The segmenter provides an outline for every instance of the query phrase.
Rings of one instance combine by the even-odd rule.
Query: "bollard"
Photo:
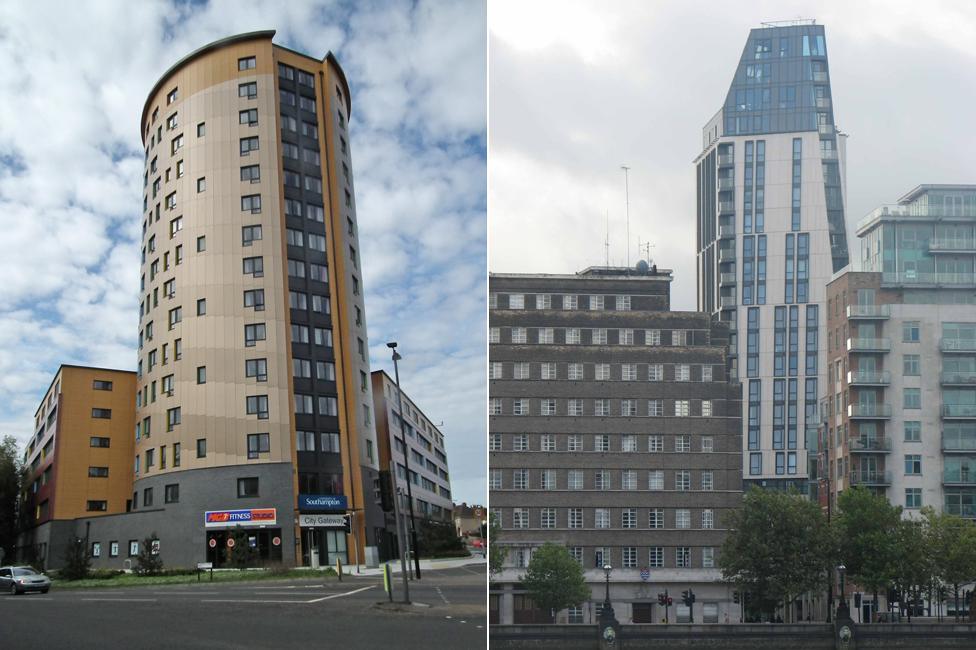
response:
[[[336,570],[339,582],[340,581],[341,583],[343,574],[342,571],[342,565],[341,561],[338,557],[336,560]]]
[[[384,565],[384,589],[388,592],[389,602],[393,602],[393,586],[391,572],[389,564],[388,563]]]

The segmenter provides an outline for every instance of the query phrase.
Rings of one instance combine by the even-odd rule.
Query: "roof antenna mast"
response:
[[[626,211],[626,234],[627,238],[626,243],[627,257],[626,255],[628,269],[630,267],[629,248],[630,243],[629,220],[629,167],[625,165],[621,165],[621,169],[624,171],[625,179],[625,189]]]
[[[606,266],[609,267],[610,266],[609,259],[609,213],[607,209],[606,214],[606,233],[604,245],[605,249],[605,254]]]

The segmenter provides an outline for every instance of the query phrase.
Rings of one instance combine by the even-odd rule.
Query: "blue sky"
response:
[[[31,433],[33,411],[61,362],[134,369],[136,360],[142,153],[139,132],[140,113],[147,93],[163,71],[188,52],[230,34],[276,28],[275,42],[319,58],[334,51],[353,89],[351,130],[372,368],[393,371],[385,341],[400,342],[402,387],[435,423],[443,421],[455,500],[482,503],[485,497],[485,368],[486,164],[485,12],[483,2],[136,2],[106,1],[81,4],[48,1],[0,4],[0,278],[0,434],[13,434],[23,443]]]

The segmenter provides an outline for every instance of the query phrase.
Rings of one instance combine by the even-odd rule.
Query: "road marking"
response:
[[[298,600],[277,600],[255,599],[201,599],[200,602],[207,603],[250,603],[267,604],[271,603],[294,604],[306,604],[312,601]]]
[[[347,596],[367,590],[375,587],[375,585],[370,585],[365,587],[364,587],[347,592],[340,593],[327,596],[311,600],[305,601],[308,603],[313,603],[320,602],[326,600]]]
[[[157,595],[216,595],[222,593],[218,591],[154,591],[150,593]]]
[[[440,587],[435,586],[435,588],[438,594],[445,604],[450,604],[450,602],[445,596]]]
[[[21,596],[7,596],[3,599],[8,600],[14,600],[26,602],[29,601],[49,601],[53,599],[50,597],[42,597],[26,598],[26,599]]]
[[[158,599],[134,598],[83,598],[79,600],[86,601],[99,601],[122,602],[156,602]]]

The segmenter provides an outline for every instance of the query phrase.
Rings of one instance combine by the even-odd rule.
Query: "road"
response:
[[[52,590],[48,593],[0,597],[0,648],[20,649],[153,648],[261,649],[301,647],[365,648],[487,648],[485,564],[424,572],[422,580],[410,582],[411,601],[425,605],[397,606],[377,605],[387,599],[380,577],[347,575],[342,581],[296,580],[276,582],[220,583],[81,590]]]

